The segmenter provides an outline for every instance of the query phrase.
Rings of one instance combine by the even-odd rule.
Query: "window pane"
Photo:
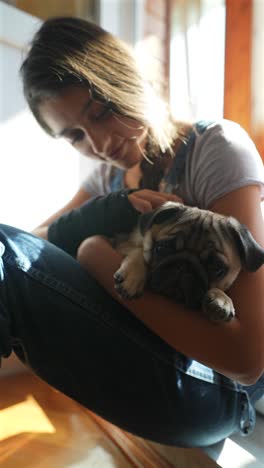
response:
[[[225,38],[225,0],[189,0],[187,1],[176,1],[173,10],[171,30],[172,31],[170,57],[170,79],[171,101],[173,112],[177,118],[195,119],[200,118],[218,118],[223,116],[224,70]]]

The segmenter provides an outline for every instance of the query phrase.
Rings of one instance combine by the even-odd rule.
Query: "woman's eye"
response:
[[[72,132],[70,141],[72,145],[76,144],[76,143],[81,141],[82,140],[84,136],[84,132],[80,129],[81,130],[76,130],[73,132]]]
[[[97,121],[102,119],[109,115],[111,112],[111,108],[108,106],[104,106],[102,110],[96,114],[95,113],[94,119],[97,120]]]

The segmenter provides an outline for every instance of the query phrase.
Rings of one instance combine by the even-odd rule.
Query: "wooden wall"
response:
[[[233,120],[239,123],[249,132],[251,131],[251,72],[252,50],[252,0],[226,0],[226,37],[225,60],[225,76],[224,99],[224,114],[225,118]]]
[[[241,124],[249,133],[256,145],[264,161],[264,129],[255,128],[252,116],[253,112],[252,79],[252,71],[253,23],[253,16],[254,0],[226,0],[226,30],[225,73],[224,117],[235,121]]]

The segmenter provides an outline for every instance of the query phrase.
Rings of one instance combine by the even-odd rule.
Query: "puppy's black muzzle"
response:
[[[176,301],[185,305],[190,308],[200,308],[204,297],[208,289],[208,278],[205,270],[198,258],[188,252],[182,252],[171,256],[170,256],[162,260],[157,264],[150,264],[148,281],[148,285],[152,291],[166,296]]]

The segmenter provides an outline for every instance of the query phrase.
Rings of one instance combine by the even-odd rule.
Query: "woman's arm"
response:
[[[145,189],[136,192],[130,195],[130,201],[136,210],[142,213],[149,211],[159,206],[163,203],[170,200],[174,201],[183,202],[180,198],[175,195],[171,194],[155,192],[151,190]],[[93,198],[93,194],[87,192],[81,188],[75,195],[67,204],[37,227],[32,231],[32,233],[47,240],[48,238],[48,234],[49,226],[58,219],[66,213],[68,213],[75,209],[80,207],[87,201]]]
[[[54,221],[48,228],[48,240],[75,257],[79,246],[86,238],[96,235],[102,235],[110,238],[119,233],[128,233],[136,226],[140,212],[150,211],[164,203],[165,201],[178,199],[174,195],[161,193],[146,189],[133,191],[124,189],[114,192],[112,192],[105,196],[94,197],[84,203],[79,207],[69,211]]]
[[[85,202],[93,196],[89,193],[84,190],[85,189],[80,188],[70,201],[68,203],[38,226],[32,231],[33,234],[43,238],[47,240],[48,232],[48,228],[51,223],[57,219],[62,215],[67,212],[82,205]]]
[[[89,248],[83,249],[83,254],[87,258],[82,257],[80,250],[80,261],[108,292],[148,326],[154,332],[177,350],[201,362],[232,379],[236,380],[246,385],[254,383],[264,371],[264,267],[255,273],[242,272],[228,293],[233,300],[236,310],[236,317],[228,323],[214,324],[200,315],[185,308],[161,296],[146,292],[142,298],[134,300],[123,300],[116,293],[114,288],[113,275],[120,265],[121,257],[101,238],[95,238],[88,240]],[[258,186],[249,186],[229,194],[217,201],[211,209],[226,214],[234,216],[247,225],[258,242],[264,246],[264,230],[260,205],[260,195]]]

